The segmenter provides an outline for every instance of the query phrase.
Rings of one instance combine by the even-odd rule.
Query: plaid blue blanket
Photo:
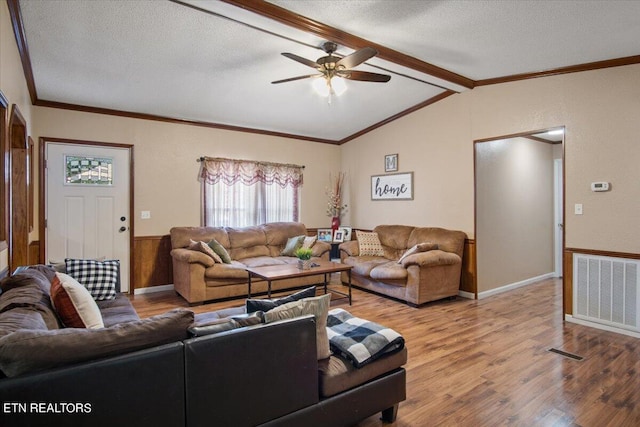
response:
[[[337,308],[329,311],[327,323],[327,331],[332,351],[346,358],[357,368],[361,367],[386,354],[401,350],[404,346],[404,340],[402,336],[393,330],[372,322],[352,316],[348,311]]]

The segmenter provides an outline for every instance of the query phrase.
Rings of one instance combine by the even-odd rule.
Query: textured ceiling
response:
[[[271,81],[313,73],[310,68],[279,55],[287,51],[314,61],[325,53],[318,48],[326,40],[227,3],[216,1],[57,1],[23,0],[19,1],[38,100],[258,130],[338,142],[448,91],[461,92],[467,88],[387,60],[373,58],[355,69],[392,75],[388,84],[347,81],[348,89],[341,97],[333,97],[331,104],[312,91],[310,79],[272,86]],[[474,80],[516,75],[640,54],[640,1],[389,1],[271,1],[276,5],[387,48]],[[354,51],[341,45],[337,53],[346,55]]]

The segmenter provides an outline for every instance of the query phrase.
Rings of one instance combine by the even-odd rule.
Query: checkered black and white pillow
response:
[[[95,300],[107,300],[115,298],[119,281],[119,272],[120,266],[118,260],[111,260],[101,261],[86,259],[65,259],[66,269],[66,273],[86,287]]]

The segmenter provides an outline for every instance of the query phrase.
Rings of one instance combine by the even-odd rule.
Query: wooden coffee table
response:
[[[274,281],[293,278],[319,275],[323,275],[323,280],[325,295],[327,292],[327,286],[330,274],[345,271],[348,273],[348,293],[332,290],[333,293],[336,293],[348,298],[350,306],[352,304],[351,283],[351,266],[339,263],[324,261],[315,261],[310,269],[306,270],[299,269],[296,264],[288,264],[246,268],[248,275],[248,298],[251,298],[251,291],[252,277],[260,278],[267,281],[268,287],[268,297],[271,298],[271,283]]]

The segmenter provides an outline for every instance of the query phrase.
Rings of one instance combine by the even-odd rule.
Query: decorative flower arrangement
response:
[[[298,258],[298,268],[304,270],[310,269],[311,265],[310,259],[312,255],[312,248],[300,248],[295,251],[295,254]]]
[[[340,172],[335,176],[330,174],[329,177],[330,184],[325,190],[328,200],[326,213],[328,217],[339,218],[341,214],[347,207],[347,205],[342,203],[342,196],[343,184],[346,173]]]
[[[295,255],[301,260],[308,260],[311,258],[312,254],[312,249],[310,248],[300,248],[296,250]]]

